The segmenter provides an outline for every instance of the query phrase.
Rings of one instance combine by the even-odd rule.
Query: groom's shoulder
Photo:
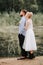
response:
[[[22,18],[24,21],[26,19],[24,15]]]
[[[25,22],[26,20],[25,16],[23,16],[20,21]]]

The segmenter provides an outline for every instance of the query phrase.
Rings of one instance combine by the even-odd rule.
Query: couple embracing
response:
[[[33,29],[32,18],[31,18],[33,14],[32,12],[26,12],[28,11],[24,9],[22,10],[21,10],[20,14],[21,18],[19,26],[19,35],[18,33],[19,42],[21,50],[21,56],[23,56],[17,59],[20,60],[28,58],[31,59],[35,58],[34,51],[38,50],[37,49],[35,38],[34,32]]]

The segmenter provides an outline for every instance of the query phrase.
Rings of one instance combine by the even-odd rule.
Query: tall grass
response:
[[[0,12],[0,26],[5,26],[14,25],[12,26],[16,25],[19,25],[20,16],[19,13],[15,13],[14,10],[12,13],[11,11],[9,15],[7,12],[4,12],[2,15]],[[36,13],[38,14],[34,14],[33,17],[33,22],[34,26],[43,26],[43,14],[41,13]]]
[[[36,13],[38,14],[34,14],[33,17],[33,22],[34,26],[43,26],[43,14],[41,13]]]
[[[7,12],[2,13],[4,14],[0,14],[0,26],[5,26],[14,25],[18,25],[18,23],[20,19],[19,13],[12,12],[11,11],[9,15]],[[16,24],[16,22],[17,22],[17,23]]]
[[[20,17],[19,13],[15,13],[14,10],[12,13],[11,11],[9,15],[7,12],[4,12],[2,15],[0,12],[0,57],[4,56],[3,57],[17,56],[20,54],[20,49],[18,39],[18,28]],[[36,40],[38,47],[38,52],[37,50],[38,55],[43,55],[43,51],[42,53],[43,49],[43,46],[42,48],[43,44],[43,14],[39,13],[35,14],[34,13],[32,20],[33,18],[33,24],[35,28],[34,28],[36,39]]]

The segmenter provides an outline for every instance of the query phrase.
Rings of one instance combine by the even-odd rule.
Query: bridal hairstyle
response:
[[[31,18],[33,15],[33,13],[31,12],[27,12],[26,15],[26,17]]]

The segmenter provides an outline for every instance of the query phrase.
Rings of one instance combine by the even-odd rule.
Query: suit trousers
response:
[[[21,50],[21,55],[25,57],[27,56],[27,51],[26,51],[22,48],[23,46],[24,40],[25,38],[26,37],[21,34],[18,34],[19,42],[19,43]]]

